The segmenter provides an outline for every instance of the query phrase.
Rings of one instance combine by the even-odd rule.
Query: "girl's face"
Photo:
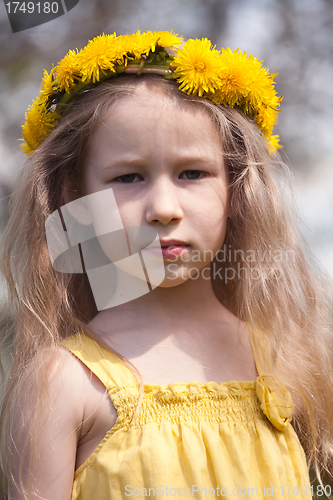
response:
[[[176,240],[184,245],[173,252],[164,250],[165,280],[158,286],[169,287],[181,284],[191,278],[198,279],[198,271],[208,280],[210,273],[210,262],[222,246],[226,231],[228,204],[228,176],[222,153],[219,134],[207,113],[191,105],[182,106],[172,103],[166,95],[158,90],[150,91],[140,85],[134,95],[121,99],[109,108],[102,122],[92,135],[84,166],[83,189],[85,195],[112,188],[123,225],[151,227],[157,231],[162,247],[168,243],[163,240]]]

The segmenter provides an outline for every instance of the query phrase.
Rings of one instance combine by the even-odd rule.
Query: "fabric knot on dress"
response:
[[[256,381],[256,392],[261,404],[260,407],[265,415],[276,428],[281,431],[285,431],[291,420],[294,407],[290,393],[276,377],[272,375],[264,375],[258,377]]]

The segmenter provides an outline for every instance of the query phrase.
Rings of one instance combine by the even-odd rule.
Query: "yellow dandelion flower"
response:
[[[72,87],[75,85],[74,78],[79,75],[80,70],[79,69],[78,54],[74,50],[70,50],[66,55],[57,65],[55,69],[55,77],[61,91],[65,89],[65,92],[69,93]]]
[[[249,91],[245,108],[245,112],[251,113],[261,107],[262,104],[275,108],[279,106],[281,99],[277,95],[274,86],[274,78],[277,74],[271,75],[265,67],[262,67],[262,62],[259,62],[258,59],[251,56],[250,63],[251,61],[252,70],[249,75]]]
[[[137,33],[119,36],[119,40],[117,43],[123,47],[123,51],[126,58],[131,59],[140,59],[141,55],[141,35],[139,30]],[[126,59],[125,62],[126,65]]]
[[[96,37],[88,43],[89,44],[78,53],[78,60],[82,77],[82,81],[95,82],[100,80],[100,71],[105,72],[109,70],[114,71],[114,53],[112,47],[116,35],[104,35]]]
[[[171,49],[179,47],[183,42],[183,38],[172,32],[160,31],[156,31],[158,32],[154,32],[154,35],[156,40],[155,44],[157,45],[157,44],[161,47],[163,47]]]
[[[184,91],[202,96],[204,92],[213,92],[219,85],[219,75],[221,67],[221,54],[211,46],[211,42],[206,38],[201,40],[197,39],[192,39],[188,40],[181,50],[177,52],[172,65],[175,66],[175,77],[180,84],[179,88]]]
[[[283,148],[283,147],[279,142],[279,136],[277,135],[273,135],[267,138],[268,142],[268,145],[272,154],[275,153],[276,150]]]
[[[140,59],[142,55],[148,56],[150,52],[154,53],[158,44],[161,47],[172,49],[179,47],[182,43],[183,39],[177,35],[171,32],[156,31],[154,32],[148,31],[141,34],[139,30],[134,36],[136,36],[136,43],[134,48],[134,52],[136,59]]]
[[[50,72],[49,74],[45,69],[44,71],[44,75],[41,84],[41,90],[40,94],[41,98],[45,101],[49,98],[49,96],[55,93],[57,89],[57,86],[54,80],[54,75],[53,77],[54,69],[53,67]]]
[[[127,65],[127,60],[140,59],[143,53],[149,53],[150,47],[150,42],[144,41],[143,34],[138,31],[137,33],[129,35],[118,36],[115,40],[113,44],[112,48],[114,55],[114,60],[119,64],[123,64]]]
[[[140,59],[144,55],[148,56],[149,52],[154,52],[156,47],[157,39],[153,32],[149,31],[142,33],[138,29],[137,33],[130,35],[126,35],[128,43],[128,53],[133,54],[135,59]]]
[[[177,35],[171,32],[157,31],[153,32],[149,31],[142,33],[141,34],[139,30],[137,33],[132,35],[127,35],[131,38],[128,40],[129,46],[128,53],[133,53],[134,59],[141,59],[142,55],[147,56],[151,53],[155,53],[157,45],[166,49],[175,49],[183,43],[183,39]]]
[[[220,75],[220,83],[218,89],[212,97],[213,102],[221,103],[229,107],[233,107],[240,104],[242,100],[246,97],[249,92],[249,74],[250,66],[247,54],[237,50],[233,51],[229,48],[225,49],[222,47]]]
[[[171,32],[154,32],[148,31],[144,33],[138,32],[134,34],[118,36],[113,42],[110,48],[110,56],[114,63],[120,65],[127,65],[128,60],[140,60],[144,56],[148,57],[150,53],[154,53],[158,44],[161,47],[170,48],[170,49],[178,47],[182,42],[182,38]]]
[[[270,107],[262,106],[259,110],[255,117],[255,121],[257,125],[264,134],[267,137],[271,136],[273,129],[277,122],[277,111]]]
[[[139,37],[138,38],[140,54],[144,54],[148,57],[149,52],[155,52],[156,45],[157,41],[157,38],[152,31],[147,31],[147,32],[141,33]]]
[[[26,113],[26,122],[24,126],[24,132],[26,135],[26,141],[29,142],[30,147],[37,144],[39,145],[51,132],[57,123],[59,119],[59,115],[55,111],[51,110],[47,110],[42,100],[39,96],[32,104],[28,109]]]
[[[37,149],[39,145],[40,145],[35,136],[28,123],[26,122],[22,127],[22,131],[23,141],[20,146],[22,151],[27,154],[30,155],[33,150]]]
[[[269,102],[274,96],[271,85],[268,78],[263,78],[259,75],[252,80],[251,90],[248,96],[248,107],[249,111],[257,109],[263,104]]]
[[[34,150],[34,148],[31,148],[28,143],[23,140],[23,141],[20,146],[21,149],[23,153],[27,154],[27,156],[30,156]]]
[[[119,36],[115,38],[110,46],[110,55],[114,63],[120,65],[127,64],[128,52],[130,52],[131,48],[130,40],[128,39],[128,35],[123,36]],[[134,57],[128,57],[133,58]]]

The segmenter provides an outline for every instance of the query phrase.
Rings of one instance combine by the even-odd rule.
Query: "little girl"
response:
[[[208,39],[184,41],[172,32],[138,33],[124,36],[100,35],[79,52],[71,51],[43,78],[41,93],[28,110],[23,128],[23,149],[29,156],[11,200],[11,215],[2,243],[2,269],[8,284],[8,315],[14,323],[3,341],[11,340],[12,363],[5,383],[1,413],[2,463],[7,479],[9,499],[86,500],[117,500],[129,497],[231,497],[236,496],[306,498],[330,493],[330,486],[311,487],[307,469],[312,462],[318,475],[332,473],[333,431],[332,323],[327,292],[309,266],[281,184],[281,174],[288,173],[277,155],[278,137],[272,134],[280,101],[274,87],[273,75],[255,58],[240,51],[216,50]]]

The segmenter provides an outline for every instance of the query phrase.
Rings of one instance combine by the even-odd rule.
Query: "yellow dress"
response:
[[[191,498],[250,497],[267,500],[267,498],[312,499],[304,451],[290,422],[293,406],[289,392],[273,376],[261,375],[254,381],[233,381],[219,384],[215,382],[203,383],[195,381],[188,383],[172,383],[167,386],[155,385],[145,385],[143,398],[136,422],[132,420],[139,389],[138,380],[128,367],[114,354],[101,346],[88,336],[82,334],[65,339],[62,343],[96,375],[106,387],[118,415],[117,421],[92,454],[75,472],[72,495],[72,500],[120,500],[128,498],[187,497]]]

